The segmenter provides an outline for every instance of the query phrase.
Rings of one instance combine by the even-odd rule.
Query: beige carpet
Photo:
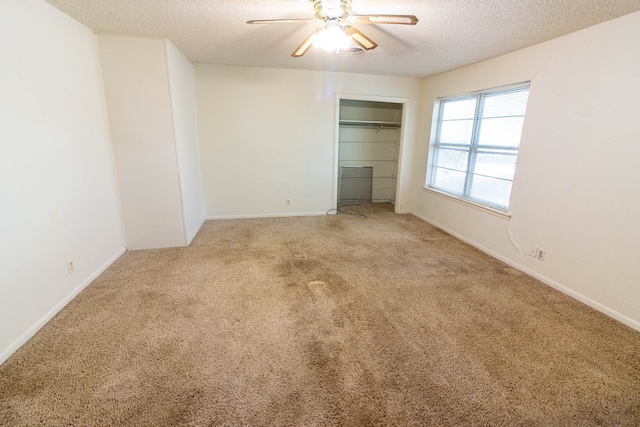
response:
[[[357,208],[369,218],[345,215],[302,218],[207,221],[190,248],[127,252],[0,368],[0,424],[4,426],[60,425],[201,426],[235,425],[348,426],[396,425],[449,426],[551,426],[640,425],[640,334],[495,260],[410,215],[394,215],[389,205],[367,205]]]

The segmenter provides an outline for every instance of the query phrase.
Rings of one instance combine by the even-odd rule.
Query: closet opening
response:
[[[398,209],[400,158],[405,100],[382,98],[355,99],[346,97],[339,97],[337,109],[336,164],[336,187],[335,208],[342,205],[365,203],[392,203]]]

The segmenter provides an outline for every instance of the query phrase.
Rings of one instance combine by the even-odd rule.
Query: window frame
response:
[[[485,101],[488,96],[526,90],[530,93],[530,80],[518,83],[449,96],[445,96],[437,98],[432,119],[432,135],[429,153],[429,158],[425,184],[424,188],[442,195],[503,216],[510,217],[508,211],[511,200],[510,196],[506,206],[470,196],[470,185],[473,175],[483,176],[474,172],[478,153],[511,155],[518,156],[522,139],[522,133],[526,119],[526,106],[523,116],[523,125],[517,145],[506,146],[498,145],[482,145],[478,144]],[[445,103],[449,101],[461,101],[466,99],[475,99],[476,101],[470,140],[466,145],[451,143],[440,143],[443,119],[442,120]],[[430,184],[435,180],[435,171],[440,168],[437,164],[440,149],[464,151],[467,155],[466,171],[460,171],[465,173],[463,189],[461,194],[454,193]],[[515,176],[515,171],[512,179],[502,178],[494,176],[487,176],[492,179],[502,180],[510,182],[512,189]]]

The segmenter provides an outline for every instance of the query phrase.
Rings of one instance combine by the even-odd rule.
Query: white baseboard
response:
[[[626,316],[590,298],[585,296],[566,286],[554,280],[536,272],[481,245],[459,234],[454,231],[415,212],[409,212],[413,215],[457,238],[491,256],[520,271],[565,294],[612,318],[635,330],[640,331],[640,322]]]
[[[31,338],[49,321],[63,308],[103,272],[121,256],[126,252],[126,248],[124,247],[117,251],[117,252],[67,295],[62,300],[46,313],[20,336],[6,348],[0,352],[0,364],[4,363],[8,358]]]
[[[327,215],[327,210],[322,212],[308,212],[286,213],[262,214],[236,215],[221,215],[207,216],[205,220],[231,219],[240,219],[263,218],[270,218],[289,217],[312,216],[322,216]]]

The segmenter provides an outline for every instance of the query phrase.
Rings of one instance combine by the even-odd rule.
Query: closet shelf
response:
[[[393,162],[398,162],[398,159],[394,158],[379,159],[363,158],[349,159],[343,158],[339,158],[338,161],[341,162]]]
[[[388,144],[399,145],[399,141],[373,141],[367,140],[363,141],[349,140],[342,140],[338,142],[341,144]]]
[[[371,176],[371,178],[376,179],[396,179],[398,178],[394,175],[393,174],[389,175],[377,175]],[[357,179],[361,179],[364,177],[355,177],[338,175],[338,178],[345,179],[353,179],[351,178]]]
[[[354,120],[340,120],[339,123],[342,126],[368,127],[381,129],[384,128],[396,128],[396,129],[401,127],[401,122],[379,121]]]

